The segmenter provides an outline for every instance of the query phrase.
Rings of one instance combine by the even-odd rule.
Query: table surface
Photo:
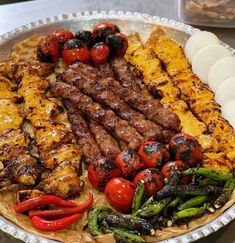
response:
[[[66,13],[90,10],[119,10],[137,12],[141,12],[177,20],[177,0],[100,0],[34,0],[36,1],[25,2],[0,6],[0,35],[12,29],[28,23],[45,17]],[[235,237],[234,233],[235,229],[235,221],[226,227],[211,235],[201,240],[197,241],[197,243],[235,243]],[[212,31],[222,40],[231,46],[235,48],[235,29],[215,28],[200,27],[202,29]],[[9,242],[14,243],[18,243],[22,242],[0,231],[0,243],[4,243]]]

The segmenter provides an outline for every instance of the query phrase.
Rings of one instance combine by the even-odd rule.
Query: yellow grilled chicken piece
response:
[[[214,93],[193,74],[190,66],[182,48],[179,44],[167,36],[161,28],[157,28],[151,35],[146,45],[153,47],[154,52],[159,59],[165,66],[167,71],[173,80],[175,84],[181,91],[181,98],[187,101],[197,118],[207,125],[208,129],[219,142],[220,150],[225,153],[235,167],[235,135],[233,129],[228,122],[221,117],[220,106],[214,101]]]
[[[136,38],[135,40],[133,35],[129,41],[129,45],[125,57],[126,60],[133,65],[135,69],[142,74],[145,83],[150,91],[154,94],[161,97],[161,103],[165,105],[169,105],[172,109],[178,116],[181,120],[182,130],[183,131],[191,135],[196,137],[202,146],[204,150],[211,151],[216,151],[218,148],[218,144],[216,140],[209,135],[207,135],[207,127],[201,122],[197,119],[189,109],[187,104],[179,98],[180,92],[178,88],[174,86],[174,84],[168,74],[163,70],[160,62],[153,54],[149,48],[145,48],[143,44]]]

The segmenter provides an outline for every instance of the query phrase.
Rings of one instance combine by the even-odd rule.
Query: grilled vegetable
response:
[[[213,170],[206,168],[191,168],[181,172],[185,175],[197,174],[209,178],[213,180],[220,181],[227,181],[233,178],[233,174],[229,172],[221,172]]]
[[[135,176],[134,181],[135,186],[137,185],[140,180],[144,182],[145,191],[146,195],[150,197],[151,196],[155,194],[156,194],[156,192],[163,188],[164,184],[163,179],[161,172],[158,171],[158,169],[152,168],[148,169],[146,169],[140,172]]]
[[[117,243],[125,242],[132,243],[136,243],[145,242],[144,238],[141,237],[141,236],[134,234],[129,233],[119,229],[113,229],[114,235],[114,237]]]
[[[178,133],[172,137],[169,143],[169,147],[175,158],[175,160],[180,160],[184,161],[191,166],[195,165],[201,160],[202,156],[202,148],[196,139],[196,138],[184,133]]]
[[[116,34],[108,35],[107,40],[106,40],[112,51],[113,49],[114,51],[114,55],[117,57],[123,57],[125,54],[128,47],[128,43],[127,38],[124,34],[120,33],[114,33]]]
[[[75,38],[81,41],[87,46],[88,46],[89,49],[93,44],[94,43],[92,33],[89,31],[81,30],[83,31],[79,31],[75,33]]]
[[[90,56],[92,61],[94,65],[99,65],[103,64],[107,62],[110,54],[110,51],[108,45],[107,45],[103,42],[97,42],[90,50]]]
[[[177,161],[171,161],[166,163],[163,167],[161,171],[164,177],[170,180],[177,171],[182,171],[189,167],[188,166],[186,163],[179,160]],[[190,183],[192,179],[193,178],[189,175],[182,175],[180,180],[180,184],[185,185]]]
[[[216,186],[220,186],[220,182],[218,181],[213,180],[209,178],[202,178],[204,179],[200,178],[197,182],[199,186],[205,186],[209,185]]]
[[[100,157],[102,158],[99,158],[89,165],[88,170],[88,177],[89,181],[92,185],[92,186],[98,190],[102,191],[104,190],[106,185],[110,180],[112,178],[120,176],[120,171],[112,160],[108,159],[104,157]]]
[[[218,208],[224,205],[229,199],[234,189],[235,185],[235,180],[233,179],[231,179],[227,181],[224,186],[223,193],[218,197],[214,203],[215,208]]]
[[[77,221],[79,219],[82,217],[82,214],[74,214],[74,215],[66,217],[61,219],[53,220],[47,220],[42,218],[38,216],[34,216],[30,219],[33,226],[41,230],[46,231],[54,231],[61,230],[66,228]]]
[[[146,205],[146,206],[141,208],[136,214],[137,216],[142,217],[150,217],[160,213],[167,205],[171,200],[171,198],[167,198],[163,199],[159,201],[155,202],[151,204]]]
[[[106,207],[99,207],[94,209],[89,213],[88,218],[88,227],[92,236],[97,236],[102,234],[102,233],[99,229],[98,222],[98,218],[100,214],[101,213],[105,212],[110,213],[112,210],[110,208]]]
[[[77,61],[88,63],[90,59],[90,57],[89,52],[87,47],[82,41],[75,39],[71,39],[63,46],[62,55],[64,62],[68,65],[70,65]]]
[[[168,213],[170,209],[171,211],[175,209],[178,204],[182,201],[182,198],[180,196],[176,196],[173,200],[169,202],[169,204],[165,207],[163,211],[163,215],[164,217],[168,217],[169,214]]]
[[[73,33],[66,29],[59,29],[55,31],[54,31],[51,36],[52,36],[52,40],[58,43],[60,46],[61,47],[69,40],[74,38],[74,37]]]
[[[143,143],[140,147],[138,151],[139,154],[143,160],[147,168],[159,168],[168,161],[170,160],[170,154],[167,148],[162,144],[158,142],[150,141]]]
[[[157,200],[169,197],[170,196],[177,195],[181,196],[188,195],[196,196],[203,195],[212,195],[214,196],[219,195],[222,193],[222,189],[221,187],[211,186],[203,186],[203,187],[192,185],[179,185],[175,186],[166,186],[154,196],[154,200]]]
[[[105,42],[108,35],[118,33],[116,32],[120,32],[118,27],[115,25],[111,23],[107,23],[103,22],[105,23],[101,23],[95,26],[92,33],[93,35],[93,37],[96,42],[99,41]]]
[[[112,206],[116,209],[124,213],[130,212],[134,195],[134,184],[131,182],[125,179],[121,178],[112,178],[107,184],[105,188],[105,195],[107,199],[111,206]]]
[[[116,157],[115,162],[116,164],[120,169],[124,177],[132,177],[136,175],[140,170],[144,169],[144,164],[141,159],[139,155],[135,152],[129,149],[125,150]]]
[[[178,207],[179,212],[180,211],[188,208],[199,206],[200,206],[209,199],[208,198],[207,196],[196,196],[192,198],[191,198]]]
[[[140,233],[146,235],[153,235],[155,232],[151,225],[147,220],[129,215],[119,214],[108,214],[106,215],[102,215],[101,218],[102,221],[105,220],[109,226],[120,227],[129,229],[136,230]]]
[[[140,208],[143,201],[144,195],[144,183],[140,180],[137,185],[135,189],[134,197],[132,203],[132,213],[134,213]]]

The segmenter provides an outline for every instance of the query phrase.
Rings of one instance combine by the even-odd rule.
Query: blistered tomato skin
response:
[[[171,152],[176,160],[181,160],[185,162],[191,166],[193,166],[197,165],[200,161],[202,157],[202,148],[196,139],[196,138],[184,133],[178,133],[172,137],[169,143],[169,147]]]
[[[101,157],[88,166],[88,177],[89,181],[95,189],[102,191],[103,191],[106,185],[111,178],[117,177],[121,174],[119,169],[112,160],[110,160],[104,157]]]
[[[115,162],[118,168],[120,168],[123,177],[130,178],[136,175],[140,170],[144,169],[145,166],[141,158],[136,152],[129,149],[128,149],[126,150],[125,150],[116,157]]]
[[[141,180],[144,182],[145,189],[145,192],[148,197],[150,197],[155,194],[164,187],[164,183],[162,173],[157,169],[153,168],[149,168],[140,172],[136,175],[134,180],[133,182],[136,187],[140,179]]]
[[[106,41],[114,53],[115,56],[118,57],[123,57],[125,54],[128,47],[128,42],[127,38],[124,34],[120,33],[116,33],[108,36]]]
[[[90,31],[82,30],[83,31],[79,31],[75,33],[75,38],[82,41],[85,45],[87,45],[89,49],[92,46],[94,42],[92,33]]]
[[[47,39],[40,42],[37,49],[37,57],[39,61],[44,62],[56,62],[59,58],[60,57],[59,44],[51,39],[49,36]]]
[[[170,154],[167,148],[162,144],[158,142],[153,141],[149,141],[142,144],[139,149],[138,152],[144,162],[146,167],[149,168],[159,168],[163,165],[168,161],[170,160]]]
[[[87,47],[82,41],[75,39],[71,39],[63,46],[62,55],[62,57],[64,61],[67,65],[70,65],[78,61],[88,63],[90,59],[90,56],[89,51]]]
[[[108,35],[118,33],[116,32],[120,32],[118,27],[115,25],[111,23],[103,22],[105,23],[101,23],[94,27],[92,34],[93,34],[93,37],[96,42],[99,41],[105,42]]]
[[[130,212],[133,199],[134,195],[134,184],[131,182],[125,179],[121,178],[112,178],[107,184],[105,188],[105,195],[110,205],[113,207],[117,210],[123,213],[127,213]]]
[[[179,161],[171,161],[165,164],[163,167],[161,171],[164,177],[164,178],[171,179],[176,171],[181,171],[185,170],[189,168],[188,164],[182,161],[178,160]],[[184,175],[181,177],[180,184],[185,185],[189,184],[192,180],[192,176],[190,175]]]
[[[91,48],[90,52],[90,56],[92,61],[94,65],[100,65],[106,63],[108,61],[110,52],[109,48],[105,43],[101,42],[98,43],[97,43]]]
[[[73,33],[66,29],[59,29],[55,31],[52,34],[52,39],[56,42],[62,47],[64,43],[65,44],[68,40],[75,38],[74,37]]]

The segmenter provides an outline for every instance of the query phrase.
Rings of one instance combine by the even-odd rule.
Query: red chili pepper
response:
[[[29,199],[18,204],[16,206],[14,209],[14,210],[16,213],[20,213],[24,212],[29,211],[38,207],[44,206],[46,205],[53,204],[64,207],[76,207],[77,205],[76,203],[69,201],[67,201],[59,197],[51,195],[41,195],[41,196]]]
[[[90,192],[89,194],[89,197],[86,202],[85,202],[82,204],[72,208],[60,208],[48,210],[33,210],[29,212],[29,217],[31,218],[34,216],[39,216],[43,218],[52,219],[56,219],[65,217],[76,214],[81,213],[82,213],[88,208],[92,205],[93,200],[93,196]]]
[[[34,216],[30,219],[33,226],[41,230],[48,231],[54,231],[61,230],[66,228],[70,225],[74,223],[79,219],[81,218],[82,214],[74,214],[74,215],[60,219],[50,221],[42,218],[38,216]]]

